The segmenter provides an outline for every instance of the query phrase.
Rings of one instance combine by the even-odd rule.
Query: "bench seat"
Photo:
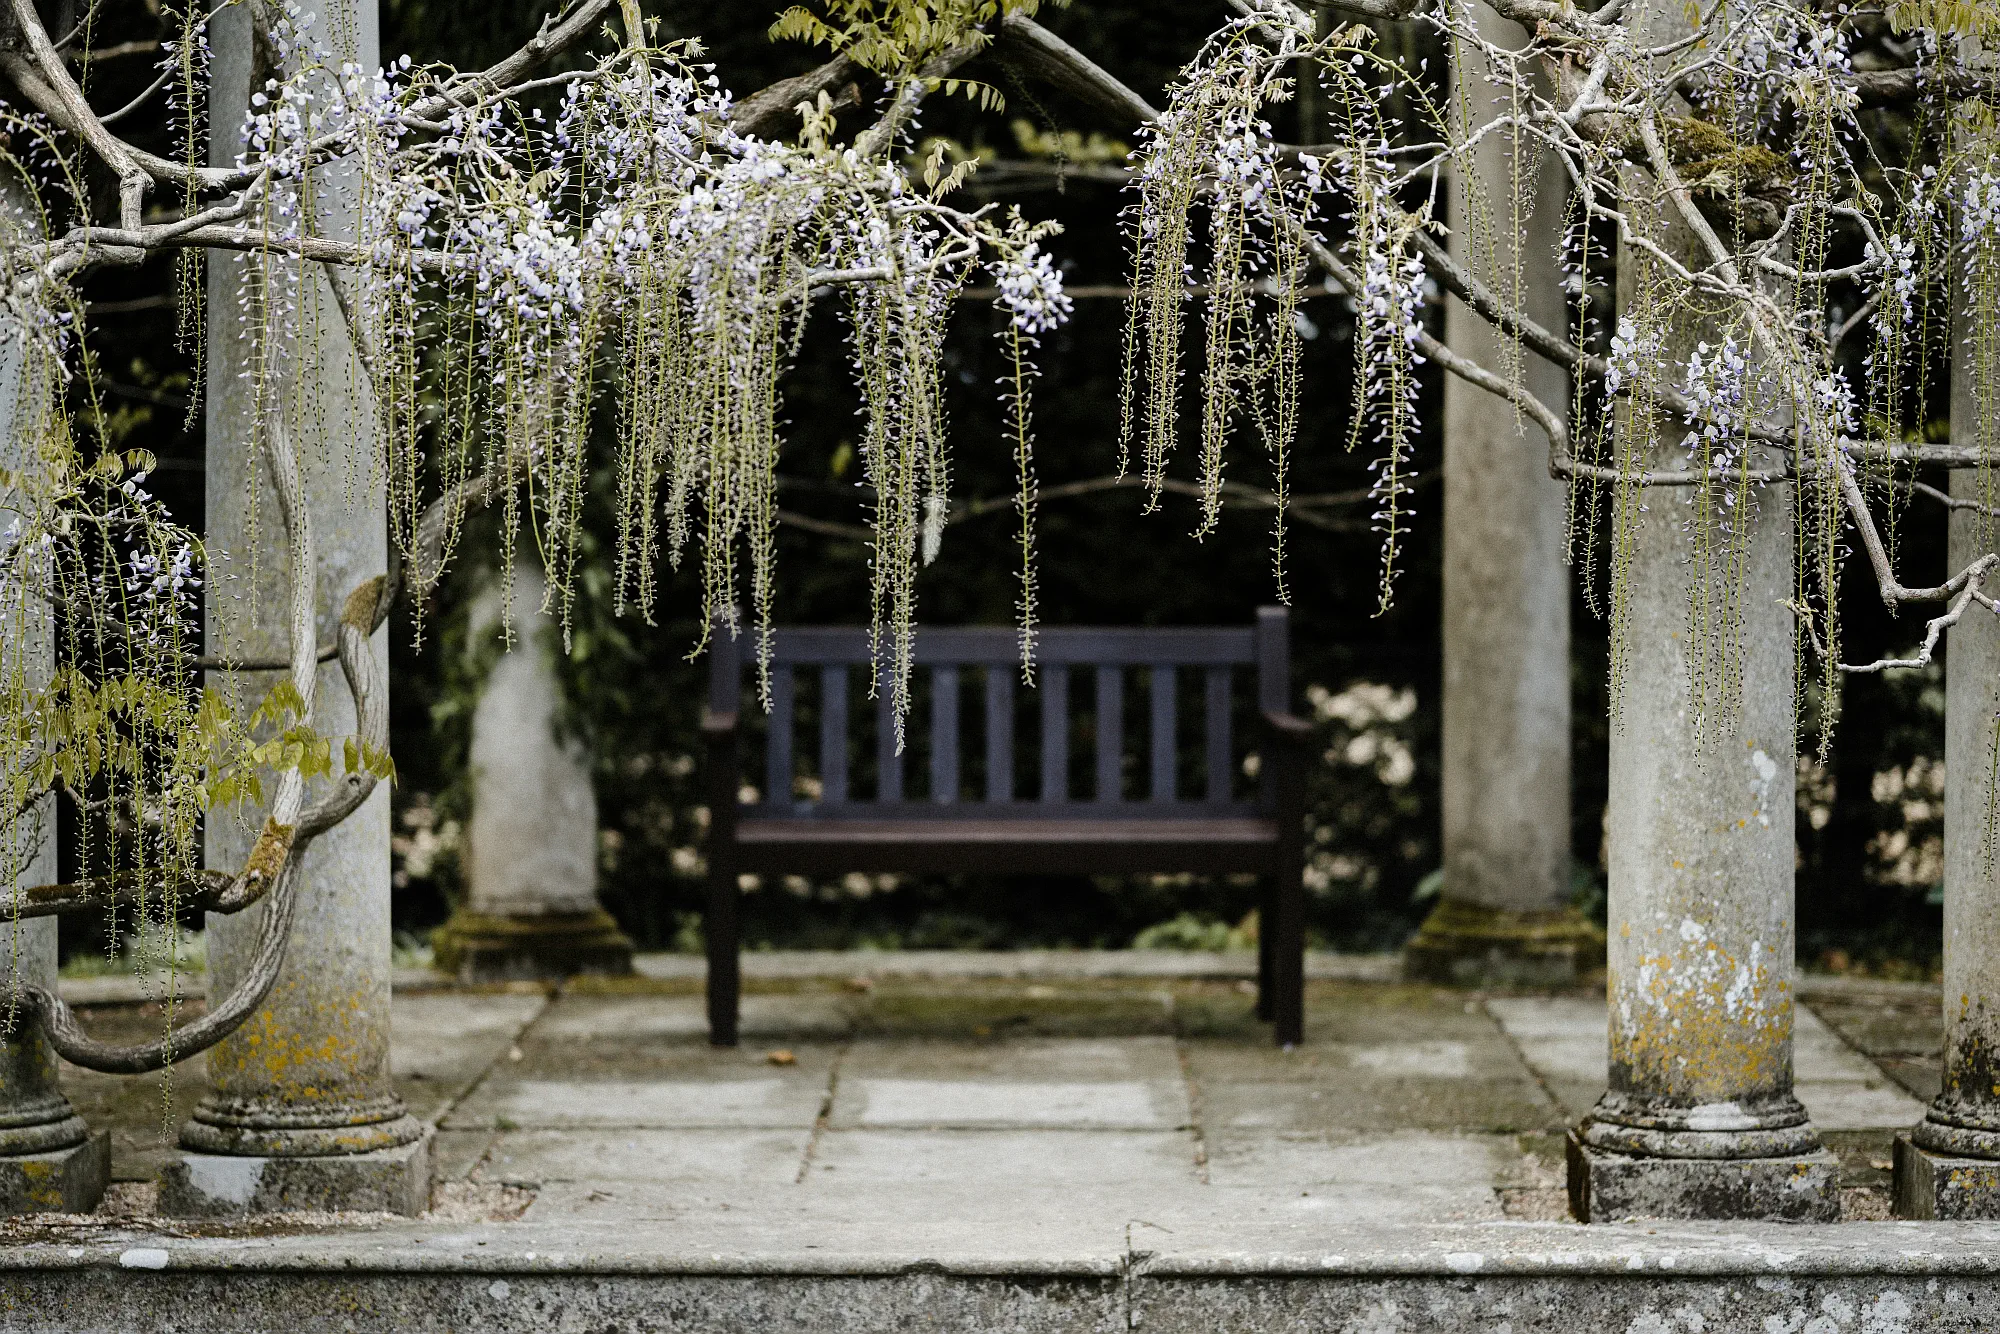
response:
[[[1109,873],[1113,872],[1272,873],[1278,869],[1281,842],[1276,820],[1256,817],[1172,819],[1155,818],[963,819],[902,820],[763,818],[744,816],[737,822],[735,865],[740,871],[807,875],[835,865],[854,872]]]

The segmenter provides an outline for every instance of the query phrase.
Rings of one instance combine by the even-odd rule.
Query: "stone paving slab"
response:
[[[538,1129],[606,1127],[657,1128],[763,1128],[810,1127],[821,1111],[825,1092],[815,1081],[773,1073],[762,1077],[670,1080],[588,1081],[510,1076],[489,1081],[461,1108],[452,1112],[444,1122],[453,1128]]]
[[[528,1130],[497,1135],[470,1176],[477,1181],[540,1188],[552,1182],[580,1182],[625,1188],[698,1182],[752,1187],[793,1185],[811,1139],[811,1129],[731,1129]]]
[[[1189,1130],[1115,1133],[1065,1130],[828,1131],[815,1146],[803,1183],[813,1191],[846,1191],[857,1186],[958,1184],[969,1190],[1051,1190],[1118,1188],[1141,1192],[1198,1185],[1198,1142]]]
[[[396,995],[391,1009],[391,1070],[398,1090],[416,1118],[434,1122],[453,1106],[476,1080],[509,1050],[524,1027],[538,1016],[548,1003],[546,996],[531,993],[475,996],[442,992]]]

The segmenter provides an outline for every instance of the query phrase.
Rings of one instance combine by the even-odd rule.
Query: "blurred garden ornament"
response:
[[[598,817],[588,753],[579,739],[558,736],[560,691],[552,656],[561,651],[554,624],[541,609],[546,587],[534,567],[524,565],[499,578],[475,603],[469,629],[473,654],[483,655],[504,639],[512,642],[492,660],[473,716],[470,760],[474,796],[466,847],[466,899],[432,935],[435,968],[466,981],[557,979],[581,973],[629,974],[633,945],[597,900]]]

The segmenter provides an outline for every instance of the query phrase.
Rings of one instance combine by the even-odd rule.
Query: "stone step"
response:
[[[195,1237],[94,1229],[63,1240],[0,1248],[0,1295],[10,1332],[173,1330],[180,1334],[461,1331],[620,1334],[648,1331],[1066,1331],[1437,1331],[1441,1334],[1619,1331],[1701,1334],[1739,1330],[1823,1334],[1992,1329],[2000,1320],[2000,1224],[1930,1224],[1593,1226],[1494,1223],[1369,1228],[1302,1211],[1243,1212],[1151,1196],[1143,1216],[1100,1194],[1011,1198],[984,1190],[917,1200],[862,1191],[831,1206],[747,1209],[684,1199],[650,1220],[456,1226],[388,1224],[301,1237],[281,1230]]]

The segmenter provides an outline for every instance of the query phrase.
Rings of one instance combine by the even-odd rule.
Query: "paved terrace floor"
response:
[[[1394,982],[1393,960],[1315,957],[1309,971],[1306,1043],[1280,1052],[1253,1017],[1247,957],[1123,954],[750,956],[741,1048],[714,1050],[704,1041],[698,960],[647,957],[637,978],[583,980],[553,993],[529,986],[457,988],[417,975],[400,976],[394,1009],[395,1079],[414,1112],[435,1126],[435,1211],[417,1222],[350,1216],[239,1226],[177,1224],[150,1217],[150,1179],[204,1083],[199,1059],[160,1079],[108,1078],[66,1068],[66,1088],[89,1121],[114,1133],[114,1192],[98,1216],[8,1224],[0,1266],[164,1264],[170,1251],[235,1264],[447,1264],[552,1264],[588,1252],[599,1270],[621,1264],[723,1272],[854,1273],[885,1266],[942,1272],[1128,1272],[1141,1258],[1180,1255],[1192,1266],[1389,1265],[1469,1274],[1514,1252],[1609,1268],[1772,1265],[1808,1250],[1837,1269],[1902,1253],[1915,1273],[1957,1246],[1977,1269],[2000,1267],[2000,1229],[1889,1224],[1811,1228],[1584,1228],[1566,1220],[1561,1137],[1605,1086],[1604,1014],[1601,994],[1471,994]],[[1886,1219],[1890,1144],[1935,1091],[1941,1035],[1934,987],[1808,980],[1797,1029],[1798,1092],[1841,1160],[1847,1218]],[[98,1032],[135,1037],[158,1030],[158,1008],[130,1003],[131,980],[71,985],[73,996],[106,999],[88,1018]],[[472,1297],[510,1292],[498,1278]]]
[[[394,1008],[397,1086],[416,1114],[434,1124],[439,1205],[462,1212],[480,1207],[534,1221],[664,1217],[700,1198],[722,1203],[747,1190],[835,1200],[860,1187],[958,1193],[971,1203],[1005,1192],[1213,1195],[1219,1207],[1385,1223],[1564,1218],[1561,1136],[1605,1088],[1605,1015],[1600,995],[1476,995],[1394,982],[1393,960],[1318,957],[1308,989],[1306,1043],[1280,1052],[1251,1014],[1250,960],[1231,956],[1030,953],[1014,955],[753,955],[740,1048],[720,1051],[705,1044],[698,960],[654,955],[634,979],[584,979],[552,995],[537,987],[454,988],[421,974],[402,974]],[[1808,980],[1796,1036],[1797,1091],[1842,1159],[1849,1217],[1884,1218],[1890,1136],[1914,1123],[1937,1086],[1940,1032],[1935,988]],[[115,1210],[140,1210],[175,1127],[206,1089],[198,1058],[161,1079],[107,1077],[65,1068],[65,1086],[87,1119],[114,1132]],[[135,1037],[158,1029],[157,1007],[122,1003],[92,1011],[94,1029]],[[69,984],[76,997],[132,998],[132,981]]]

